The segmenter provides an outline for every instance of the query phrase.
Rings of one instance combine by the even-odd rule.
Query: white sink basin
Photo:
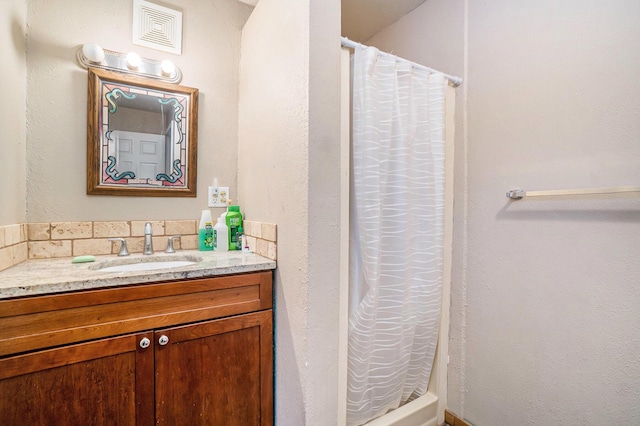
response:
[[[160,261],[156,262],[152,262],[127,264],[113,266],[97,269],[101,272],[131,272],[146,271],[164,269],[169,269],[188,266],[196,264],[196,262],[190,261]]]
[[[131,257],[109,260],[91,265],[89,269],[99,272],[132,272],[151,271],[167,269],[172,269],[191,266],[197,264],[202,260],[199,256],[187,255],[183,255],[161,256],[149,256]]]

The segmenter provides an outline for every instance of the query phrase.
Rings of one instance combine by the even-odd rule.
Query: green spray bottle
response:
[[[213,250],[213,226],[212,222],[211,213],[209,210],[202,210],[201,217],[198,230],[198,249],[201,251],[208,251]]]

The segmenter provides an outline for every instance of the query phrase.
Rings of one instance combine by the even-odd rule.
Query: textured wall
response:
[[[0,106],[0,171],[3,181],[0,185],[0,225],[7,225],[25,222],[26,179],[25,175],[26,149],[25,122],[26,88],[25,29],[26,23],[26,6],[22,0],[10,0],[2,5],[2,13],[0,17],[0,53],[3,60],[2,78],[0,84],[3,100]]]
[[[640,243],[640,199],[638,194],[537,199],[509,202],[503,194],[516,186],[531,190],[637,185],[640,177],[637,165],[640,154],[640,81],[636,78],[640,69],[640,5],[633,1],[594,2],[516,1],[501,0],[492,2],[467,2],[467,31],[465,88],[466,92],[466,175],[455,175],[465,180],[463,189],[456,183],[456,203],[465,205],[466,215],[456,217],[459,234],[454,243],[454,280],[452,287],[452,322],[449,406],[479,426],[518,424],[636,424],[640,422],[640,365],[637,354],[640,350],[640,322],[637,314],[640,301]],[[405,34],[430,46],[427,25]],[[427,64],[444,70],[451,59]],[[450,19],[443,10],[434,19]]]
[[[468,200],[467,325],[464,414],[479,425],[506,424],[640,424],[640,374],[640,321],[638,317],[640,270],[640,195],[576,197],[508,202],[502,193],[517,186],[530,190],[637,185],[640,180],[640,80],[640,3],[633,1],[541,1],[513,2],[505,0],[488,3],[469,2]]]
[[[206,207],[206,190],[216,175],[220,183],[230,187],[232,198],[237,200],[237,112],[238,74],[241,30],[252,9],[234,0],[202,0],[170,1],[162,4],[183,11],[183,53],[179,56],[133,45],[131,41],[132,5],[131,0],[100,1],[70,0],[62,3],[40,0],[28,0],[27,58],[28,88],[27,166],[28,190],[27,219],[31,222],[86,220],[177,219],[190,219],[199,217],[201,209]],[[184,75],[182,84],[200,89],[198,148],[198,198],[87,196],[86,191],[86,137],[87,73],[75,63],[76,50],[86,42],[97,42],[107,49],[123,52],[134,50],[144,57],[155,59],[171,58],[182,70]]]
[[[339,162],[340,96],[339,2],[322,0],[260,0],[243,30],[240,86],[239,179],[240,201],[249,216],[278,224],[278,268],[275,275],[276,420],[278,425],[335,425],[337,413],[338,325],[339,203]]]

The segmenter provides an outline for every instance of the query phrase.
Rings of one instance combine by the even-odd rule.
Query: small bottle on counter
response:
[[[215,251],[221,252],[225,252],[229,250],[228,233],[228,229],[224,221],[224,217],[219,217],[217,223],[214,227]]]

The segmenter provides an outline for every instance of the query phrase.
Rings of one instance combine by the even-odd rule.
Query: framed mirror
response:
[[[87,194],[98,195],[169,196],[196,197],[197,157],[197,123],[198,89],[89,67],[88,75],[87,166]]]

